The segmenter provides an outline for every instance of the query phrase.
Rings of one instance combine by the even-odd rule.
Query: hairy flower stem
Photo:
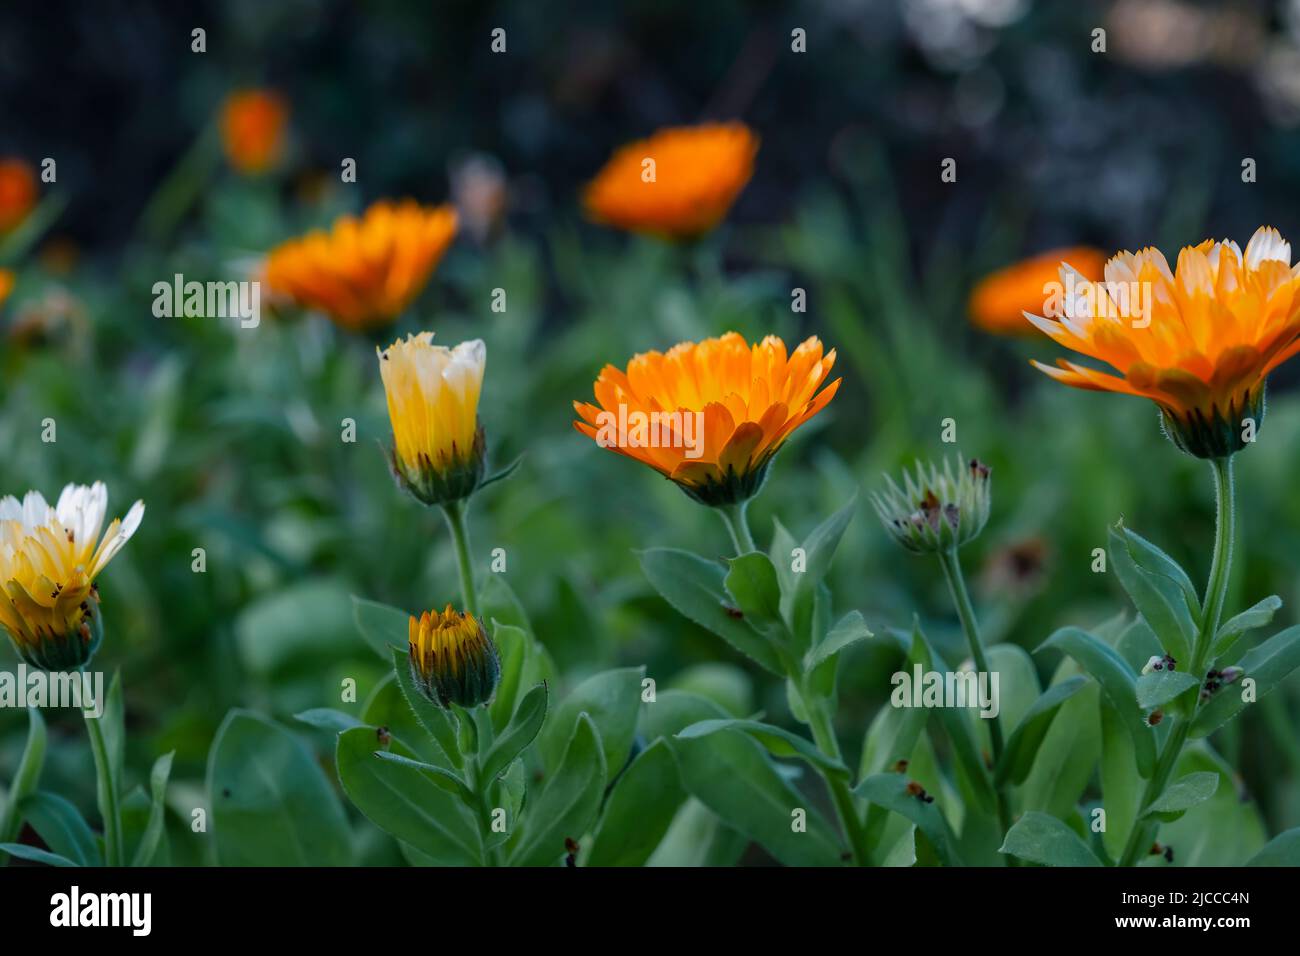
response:
[[[481,774],[482,765],[491,749],[494,735],[491,718],[485,705],[468,710],[460,710],[460,719],[468,723],[473,730],[473,752],[466,753],[467,781],[470,788],[477,796],[477,809],[480,820],[480,829],[486,854],[485,863],[496,868],[504,864],[500,845],[489,847],[489,843],[494,835],[492,828],[494,809],[491,802],[491,790],[494,780],[484,779]]]
[[[747,514],[748,500],[730,505],[719,506],[717,510],[726,525],[736,551],[737,556],[758,550],[756,546],[748,525]]]
[[[852,852],[854,865],[865,866],[869,864],[871,857],[864,827],[853,800],[847,780],[831,771],[823,774]],[[824,701],[805,695],[805,703],[814,740],[819,750],[832,759],[841,761],[842,757]]]
[[[105,866],[123,866],[121,838],[121,820],[117,794],[117,782],[114,778],[110,759],[100,723],[101,718],[93,717],[86,711],[82,711],[91,745],[96,769],[98,789],[104,828],[104,846]]]
[[[968,642],[977,672],[981,674],[992,674],[979,632],[977,620],[965,581],[956,547],[937,553],[964,633]],[[1001,762],[1004,746],[1000,715],[989,719],[989,727],[994,768]],[[996,791],[997,811],[1003,837],[1011,827],[1010,806],[1005,787],[998,787]],[[1009,865],[1016,865],[1014,857],[1008,857]]]
[[[456,499],[441,506],[456,547],[460,582],[465,611],[481,622],[471,563],[468,535],[465,523],[465,503]]]
[[[1222,614],[1230,574],[1235,526],[1235,501],[1232,456],[1210,460],[1215,482],[1216,498],[1216,535],[1210,573],[1203,601],[1201,620],[1188,672],[1202,680]],[[1164,792],[1188,739],[1197,701],[1190,716],[1178,718],[1166,740],[1139,804],[1140,815]],[[1140,817],[1134,824],[1119,861],[1119,866],[1133,866],[1154,840],[1159,827],[1159,822],[1144,822]]]

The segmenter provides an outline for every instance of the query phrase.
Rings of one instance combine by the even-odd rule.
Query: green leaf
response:
[[[147,823],[131,865],[135,867],[149,866],[153,861],[163,835],[166,809],[165,802],[167,784],[169,779],[174,755],[174,751],[158,758],[150,773],[150,809]]]
[[[1255,867],[1293,867],[1300,866],[1300,826],[1283,832],[1275,837],[1252,857],[1244,865]]]
[[[558,769],[547,782],[538,799],[527,810],[523,833],[510,858],[511,866],[549,866],[558,863],[566,854],[565,839],[581,840],[598,812],[607,777],[603,747],[596,725],[586,713],[581,713],[578,718]]]
[[[360,726],[375,728],[384,727],[401,746],[391,748],[424,761],[451,768],[455,766],[442,748],[419,721],[409,705],[398,683],[396,675],[391,669],[376,685],[362,707]]]
[[[1300,665],[1300,624],[1282,631],[1247,652],[1238,663],[1245,673],[1236,682],[1222,686],[1200,709],[1193,720],[1191,734],[1193,738],[1204,737],[1215,730],[1242,710],[1246,705],[1247,681],[1253,681],[1254,700],[1260,700]]]
[[[1234,781],[1237,772],[1204,741],[1198,741],[1185,747],[1173,774],[1176,779],[1197,772],[1210,772],[1219,775],[1219,785],[1212,797],[1188,810],[1177,821],[1160,824],[1158,841],[1175,849],[1175,864],[1186,867],[1241,866],[1265,845],[1267,839],[1256,800],[1243,799]]]
[[[651,549],[640,553],[640,560],[644,572],[657,592],[679,613],[727,641],[734,648],[774,674],[785,676],[776,652],[767,639],[744,620],[735,618],[729,611],[732,600],[725,590],[725,577],[721,566],[688,552],[674,549]]]
[[[47,740],[45,721],[37,708],[28,708],[29,726],[27,740],[8,794],[3,811],[0,815],[0,842],[11,842],[19,835],[22,821],[17,808],[23,799],[37,789],[44,762]],[[5,855],[0,851],[0,865],[5,864]]]
[[[804,553],[804,570],[800,572],[791,571],[793,588],[783,594],[782,611],[794,639],[794,648],[800,656],[814,645],[822,633],[816,625],[818,596],[835,552],[848,524],[858,509],[856,492],[849,501],[814,529],[801,545]],[[783,558],[774,560],[789,563],[791,559],[788,551]]]
[[[1064,703],[1040,747],[1030,774],[1020,789],[1020,809],[1025,810],[1040,810],[1060,819],[1070,813],[1086,790],[1101,751],[1100,725],[1097,716],[1099,701],[1105,701],[1096,682],[1091,683]],[[1080,670],[1072,659],[1065,659],[1058,667],[1052,683],[1058,683]]]
[[[1102,743],[1099,761],[1102,803],[1106,816],[1106,827],[1102,834],[1102,846],[1112,859],[1118,859],[1122,854],[1129,835],[1137,820],[1143,785],[1136,768],[1132,739],[1119,712],[1106,698],[1099,698]]]
[[[352,595],[353,616],[357,629],[368,645],[385,661],[392,660],[392,647],[399,647],[405,650],[409,645],[409,614],[399,609]]]
[[[254,675],[269,678],[288,672],[307,672],[357,653],[357,632],[351,623],[353,610],[346,583],[335,577],[296,581],[274,589],[242,609],[235,620],[235,646],[241,663]]]
[[[1021,816],[1009,830],[1000,851],[1030,862],[1046,866],[1091,867],[1102,866],[1101,862],[1073,830],[1059,819],[1037,811],[1029,811]]]
[[[19,858],[56,867],[77,867],[79,864],[60,855],[23,844],[11,843],[2,843],[0,847],[0,851]]]
[[[546,715],[548,695],[545,683],[534,686],[524,697],[505,730],[497,737],[482,764],[481,779],[491,781],[505,771],[513,762],[533,741],[542,727]]]
[[[1042,693],[1023,716],[1008,739],[1000,761],[996,768],[994,783],[998,787],[1009,781],[1015,784],[1022,784],[1031,771],[1034,759],[1060,707],[1071,697],[1086,685],[1087,679],[1081,676],[1075,676],[1052,686]]]
[[[1154,815],[1165,821],[1175,820],[1189,809],[1209,799],[1216,792],[1219,782],[1219,773],[1203,771],[1191,773],[1170,784],[1160,796],[1147,809],[1143,815]]]
[[[899,814],[914,823],[929,840],[940,860],[947,866],[962,866],[956,847],[956,839],[936,804],[926,802],[916,795],[907,793],[909,781],[905,774],[891,773],[878,773],[865,778],[854,790],[854,794],[882,807]]]
[[[477,490],[481,490],[492,484],[505,480],[512,476],[521,464],[525,456],[521,454],[510,463],[484,479],[479,484]]]
[[[493,621],[493,637],[500,661],[500,679],[489,708],[495,732],[501,733],[515,712],[532,658],[532,638],[522,628]]]
[[[95,835],[74,805],[59,795],[44,791],[38,791],[25,797],[19,811],[53,853],[70,860],[80,866],[101,866],[103,861]]]
[[[483,856],[478,821],[460,798],[448,792],[421,770],[376,758],[377,736],[373,727],[361,727],[348,730],[339,735],[336,753],[336,764],[341,784],[348,797],[369,820],[391,836],[415,848],[440,866],[473,866],[482,864]]]
[[[1227,652],[1245,632],[1268,625],[1272,620],[1276,611],[1281,608],[1283,602],[1278,596],[1272,595],[1265,598],[1250,608],[1236,615],[1221,625],[1217,632],[1212,650],[1212,658],[1217,658]]]
[[[622,770],[628,759],[635,736],[641,701],[641,683],[644,676],[644,666],[605,671],[592,676],[576,687],[556,706],[538,738],[538,751],[547,770],[554,770],[568,747],[576,724],[581,714],[588,714],[597,729],[602,745],[606,770],[612,777]]]
[[[481,588],[480,599],[481,619],[519,628],[529,635],[533,633],[527,613],[502,574],[489,574]]]
[[[1178,581],[1164,573],[1152,571],[1138,564],[1133,553],[1135,536],[1131,537],[1121,525],[1109,529],[1111,565],[1122,585],[1137,609],[1151,626],[1167,653],[1180,662],[1190,661],[1192,647],[1196,637],[1197,623],[1191,612],[1184,592]]]
[[[686,795],[681,785],[669,744],[662,738],[655,741],[637,756],[618,780],[608,798],[593,837],[591,851],[585,863],[589,866],[643,866],[663,840]]]
[[[1169,670],[1159,670],[1139,676],[1136,683],[1136,698],[1139,707],[1145,710],[1151,710],[1167,703],[1192,688],[1199,687],[1200,681],[1187,671]]]
[[[780,607],[781,595],[776,571],[768,555],[755,551],[730,559],[724,582],[725,589],[750,625],[773,640],[780,641],[785,639],[786,630]]]
[[[338,733],[357,726],[362,726],[363,722],[350,714],[334,708],[313,708],[294,715],[294,719],[318,729]]]
[[[705,720],[688,726],[676,735],[678,739],[696,739],[723,731],[732,731],[745,734],[755,739],[773,756],[788,758],[797,757],[826,772],[848,777],[848,769],[843,763],[824,754],[809,740],[782,728],[754,720],[725,718]]]
[[[460,798],[472,806],[476,798],[474,793],[460,776],[450,769],[416,760],[396,752],[376,750],[373,756],[423,773],[429,780],[442,789]]]
[[[835,624],[833,628],[805,654],[803,664],[805,672],[810,672],[835,657],[846,648],[860,641],[868,639],[873,636],[860,612],[854,610],[849,612]]]
[[[992,815],[996,807],[996,799],[989,774],[976,741],[971,721],[963,709],[943,707],[932,710],[930,714],[939,723],[949,741],[957,767],[959,784],[963,791],[963,796],[986,814]],[[914,629],[915,636],[920,638],[926,657],[921,663],[923,671],[948,672],[952,670],[939,654],[921,629],[917,625]]]
[[[1136,704],[1136,678],[1130,667],[1115,650],[1078,627],[1066,627],[1055,632],[1038,649],[1057,649],[1069,655],[1098,682],[1103,692],[1116,708],[1133,738],[1137,767],[1143,777],[1149,777],[1154,769],[1156,756],[1154,734]]]
[[[457,728],[447,711],[423,695],[416,686],[412,675],[408,648],[393,647],[389,649],[397,683],[407,704],[421,726],[454,767],[462,766],[463,760],[457,738]]]
[[[716,704],[695,695],[670,690],[659,695],[656,703],[646,707],[646,737],[666,736],[671,748],[684,788],[728,825],[762,846],[784,865],[838,865],[844,848],[824,817],[777,770],[758,743],[744,734],[719,734],[694,739],[671,736],[693,723],[726,716]],[[795,810],[806,811],[807,833],[796,833],[791,829]]]
[[[1178,585],[1187,606],[1195,619],[1200,618],[1200,601],[1196,587],[1187,573],[1176,561],[1160,548],[1131,529],[1121,525],[1124,537],[1128,545],[1130,555],[1138,566],[1149,573],[1161,575],[1170,579]]]
[[[337,866],[351,863],[351,834],[337,796],[314,757],[296,737],[252,712],[235,709],[228,714],[218,730],[209,755],[207,785],[218,864],[232,866]]]

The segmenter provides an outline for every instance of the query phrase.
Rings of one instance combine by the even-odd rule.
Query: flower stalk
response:
[[[978,623],[965,581],[956,546],[937,552],[938,557],[977,671],[984,674],[992,673],[979,631]],[[1000,763],[1005,748],[1000,715],[990,719],[989,724],[993,763],[995,767]],[[996,801],[999,820],[1003,835],[1011,828],[1011,820],[1009,800],[1005,787],[997,787],[996,792]],[[1013,866],[1016,858],[1008,857]]]
[[[117,796],[117,782],[114,777],[112,764],[100,722],[101,718],[91,716],[88,711],[83,714],[96,768],[99,803],[104,820],[104,856],[106,866],[114,867],[123,866],[122,847],[122,829],[120,808]]]
[[[1216,532],[1211,568],[1202,605],[1203,609],[1189,672],[1198,678],[1203,676],[1222,613],[1230,574],[1235,530],[1235,495],[1232,456],[1210,459],[1216,493]],[[1151,777],[1144,789],[1138,812],[1143,813],[1163,793],[1176,766],[1189,736],[1198,701],[1191,714],[1177,720],[1164,744]],[[1134,824],[1119,861],[1119,866],[1133,866],[1154,837],[1159,823],[1144,823],[1140,818]]]
[[[455,500],[442,504],[442,510],[455,546],[463,604],[466,610],[476,619],[480,619],[479,609],[470,554],[468,532],[465,521],[465,503],[461,500]]]

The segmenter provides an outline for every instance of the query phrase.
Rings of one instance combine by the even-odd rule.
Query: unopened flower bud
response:
[[[456,611],[449,603],[443,612],[424,612],[420,618],[411,617],[409,621],[409,656],[412,678],[419,689],[428,699],[444,708],[454,704],[467,708],[486,703],[495,691],[501,675],[497,648],[473,615]]]
[[[944,461],[942,469],[918,462],[913,473],[904,472],[902,486],[886,475],[886,490],[872,495],[872,502],[885,527],[904,548],[917,553],[946,551],[970,541],[980,533],[987,522],[990,505],[990,469],[975,459],[964,465],[958,461]]]

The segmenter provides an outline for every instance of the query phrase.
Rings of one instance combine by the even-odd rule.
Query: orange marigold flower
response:
[[[583,198],[588,213],[595,221],[627,230],[677,238],[690,238],[709,231],[722,219],[751,177],[759,139],[745,124],[734,122],[662,129],[649,138],[621,147],[588,185]]]
[[[634,356],[625,371],[606,364],[593,386],[597,405],[574,401],[577,429],[603,446],[642,462],[674,481],[689,496],[712,507],[743,503],[759,491],[773,456],[793,431],[821,411],[835,395],[841,379],[820,390],[835,363],[834,349],[824,355],[821,340],[810,336],[789,355],[781,338],[772,335],[750,347],[741,335],[731,332],[721,337],[678,344],[664,353],[653,351]]]
[[[1031,322],[1063,346],[1113,367],[1117,375],[1061,359],[1058,368],[1032,363],[1050,376],[1073,387],[1143,396],[1158,404],[1169,437],[1184,451],[1201,458],[1224,458],[1245,447],[1247,432],[1257,432],[1263,416],[1266,376],[1300,350],[1300,266],[1291,267],[1291,247],[1273,227],[1260,227],[1243,252],[1233,241],[1206,242],[1181,250],[1174,273],[1156,248],[1115,255],[1105,266],[1105,283],[1086,284],[1062,267],[1061,278],[1067,292],[1059,322],[1027,314]]]
[[[279,160],[283,151],[285,129],[288,117],[288,106],[283,97],[273,91],[258,89],[238,91],[227,97],[221,109],[220,126],[223,146],[230,164],[239,172],[246,175],[260,174],[273,167]]]
[[[382,200],[368,208],[362,217],[344,216],[337,220],[329,233],[319,230],[280,245],[268,255],[263,276],[273,292],[291,298],[301,306],[321,310],[342,327],[356,331],[389,325],[418,296],[457,232],[457,215],[452,206],[426,207],[408,199],[399,204]]]
[[[1051,288],[1059,283],[1059,268],[1064,262],[1087,280],[1102,279],[1106,258],[1104,253],[1094,248],[1081,246],[1051,250],[1023,260],[1001,269],[981,279],[972,290],[968,302],[969,317],[973,324],[987,332],[1006,335],[1034,335],[1033,327],[1025,320],[1025,312],[1037,313],[1044,310],[1044,304],[1051,296]]]
[[[16,280],[15,274],[10,270],[4,269],[0,269],[0,305],[3,305],[11,293]]]
[[[9,232],[22,222],[36,204],[38,191],[36,178],[33,168],[23,160],[14,158],[0,159],[0,233]]]

